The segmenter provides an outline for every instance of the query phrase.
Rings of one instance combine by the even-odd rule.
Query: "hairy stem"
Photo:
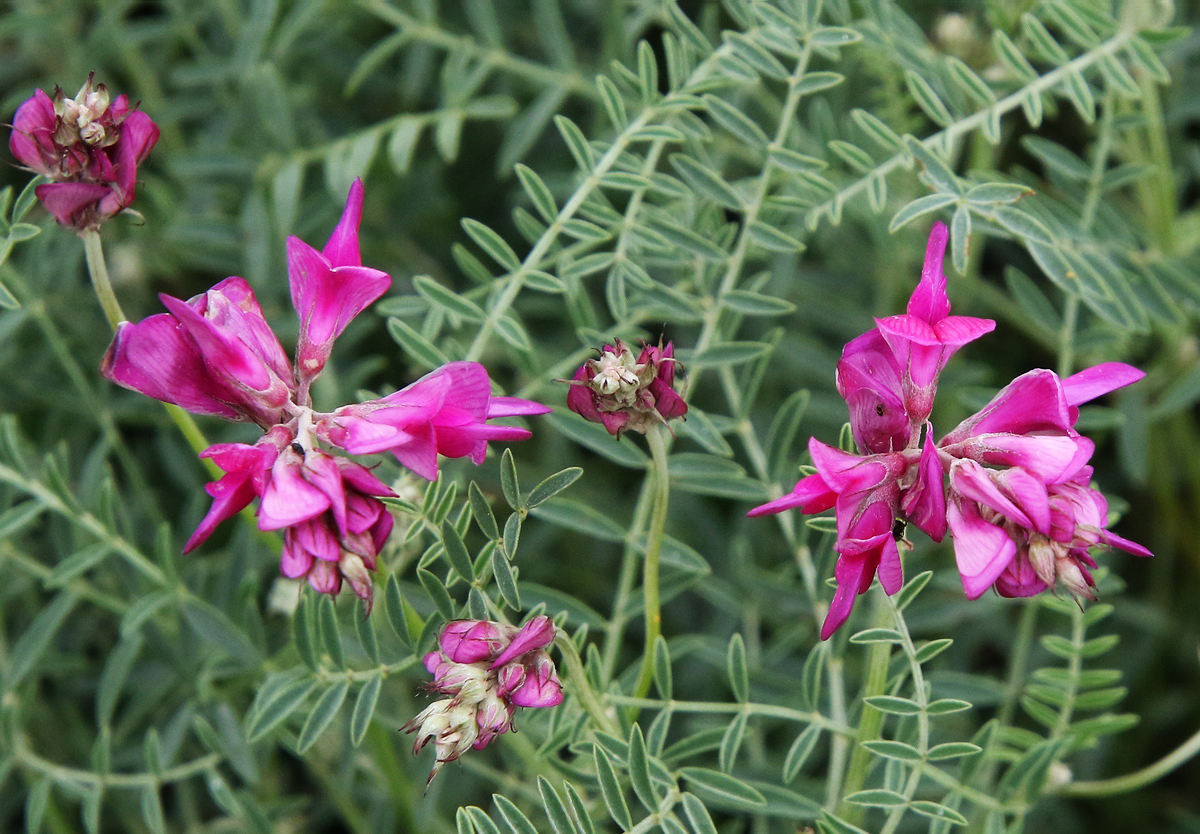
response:
[[[843,797],[853,794],[863,789],[873,758],[869,750],[863,748],[863,743],[879,738],[885,714],[864,702],[866,698],[885,694],[892,646],[884,641],[870,644],[867,663],[867,674],[863,689],[863,704],[855,737],[855,743],[842,790]],[[843,801],[838,814],[851,823],[857,823],[864,810],[860,807]],[[874,627],[886,627],[891,616],[890,610],[879,600],[877,595]]]
[[[620,735],[619,728],[614,718],[608,713],[593,689],[587,675],[584,665],[573,640],[568,636],[560,632],[555,641],[560,650],[569,682],[571,693],[578,698],[580,704],[596,726],[614,735]]]
[[[1142,769],[1122,776],[1104,780],[1068,783],[1047,791],[1048,793],[1065,796],[1093,797],[1112,796],[1136,790],[1156,781],[1187,762],[1200,753],[1200,731],[1197,731],[1176,749],[1158,761]]]
[[[645,630],[644,648],[641,668],[633,691],[636,697],[643,697],[649,692],[652,676],[655,645],[661,633],[661,611],[659,577],[662,542],[664,536],[670,489],[666,439],[669,431],[662,425],[652,428],[646,435],[652,455],[650,475],[654,482],[654,503],[646,543],[643,566],[643,587]]]
[[[122,310],[113,290],[106,264],[99,230],[88,230],[80,234],[84,245],[87,266],[96,295],[107,320],[115,332],[119,324],[128,320]],[[198,455],[210,445],[190,414],[178,406],[168,403],[162,403],[170,418],[194,452]],[[218,477],[223,473],[211,460],[203,459],[203,465],[211,477]]]

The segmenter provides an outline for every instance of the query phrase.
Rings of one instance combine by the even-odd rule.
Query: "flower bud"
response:
[[[457,663],[473,663],[488,660],[500,652],[508,641],[503,633],[500,625],[489,621],[469,620],[451,621],[445,626],[439,639],[439,645],[444,655],[449,659]]]

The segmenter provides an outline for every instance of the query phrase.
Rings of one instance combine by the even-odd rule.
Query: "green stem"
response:
[[[111,327],[115,331],[120,323],[128,321],[114,293],[107,269],[99,230],[90,229],[80,234],[83,241],[88,271],[99,302]],[[190,414],[176,405],[163,403],[168,415],[197,456],[210,445]],[[223,473],[210,459],[203,459],[203,465],[211,477],[220,477]]]
[[[215,771],[223,758],[217,754],[209,754],[158,773],[103,773],[62,766],[41,757],[27,747],[23,738],[19,738],[12,751],[14,758],[26,767],[44,774],[58,784],[64,784],[86,789],[104,788],[125,789],[152,787],[182,781],[204,773]]]
[[[564,668],[570,685],[570,690],[593,721],[594,725],[613,735],[621,735],[615,719],[608,713],[593,689],[587,675],[584,665],[573,640],[561,631],[555,641],[562,655]]]
[[[606,630],[603,654],[602,680],[607,684],[615,674],[617,660],[627,618],[625,612],[634,587],[638,555],[637,543],[646,524],[654,494],[652,481],[648,477],[643,482],[635,512],[626,539],[611,618]]]
[[[84,245],[86,261],[92,284],[110,327],[115,331],[120,323],[127,320],[114,293],[106,265],[99,230],[89,229],[80,234]]]
[[[654,505],[647,537],[643,567],[643,589],[645,624],[645,641],[641,668],[634,690],[634,696],[643,697],[649,692],[652,676],[655,645],[661,633],[661,609],[659,577],[662,541],[664,536],[670,488],[666,438],[668,430],[662,425],[652,428],[646,435],[652,456],[650,476],[654,479]]]
[[[1158,762],[1139,770],[1123,776],[1097,781],[1068,783],[1056,788],[1049,789],[1047,793],[1063,796],[1086,796],[1090,797],[1111,796],[1136,790],[1152,783],[1188,761],[1200,753],[1200,731],[1198,731],[1185,742]]]
[[[923,774],[927,770],[937,770],[936,766],[925,767],[925,758],[928,752],[930,735],[928,707],[928,694],[922,666],[916,655],[916,649],[902,612],[894,597],[886,596],[885,601],[892,615],[895,627],[902,635],[901,648],[909,663],[913,689],[913,699],[919,707],[916,717],[918,730],[917,749],[922,758],[922,762],[914,767],[910,773],[902,792],[910,801],[915,797]],[[884,827],[880,830],[880,834],[892,834],[900,824],[906,809],[902,806],[893,809],[889,814]]]
[[[660,700],[605,693],[604,700],[615,705],[638,708],[668,710],[674,713],[737,714],[780,719],[818,726],[836,736],[848,737],[854,735],[854,729],[814,711],[804,711],[770,704],[748,703],[735,703],[724,701],[696,701]]]
[[[1139,84],[1142,94],[1138,101],[1141,105],[1146,127],[1145,142],[1134,147],[1138,157],[1142,157],[1142,147],[1148,148],[1146,155],[1151,166],[1151,175],[1138,185],[1145,219],[1144,226],[1152,236],[1156,247],[1165,254],[1172,254],[1176,248],[1175,231],[1178,200],[1164,115],[1157,86],[1151,78],[1142,78]]]
[[[1074,295],[1067,295],[1064,306],[1063,322],[1059,340],[1059,353],[1057,368],[1060,377],[1069,376],[1074,362],[1074,337],[1077,324],[1079,304],[1079,297]]]
[[[1019,703],[1040,607],[1040,603],[1035,599],[1028,599],[1024,601],[1009,660],[1004,699],[994,719],[1000,728],[1011,726]],[[995,780],[1000,761],[993,750],[1000,742],[993,740],[989,748],[982,751],[983,763],[972,782],[986,792],[995,789]],[[983,825],[984,811],[980,808],[971,814],[971,831]]]
[[[948,126],[922,140],[929,147],[947,147],[961,137],[981,128],[990,118],[1001,117],[1021,107],[1028,96],[1046,94],[1075,74],[1080,73],[1123,49],[1136,34],[1133,29],[1122,29],[1107,40],[983,109]],[[819,218],[833,217],[851,198],[867,189],[875,177],[884,177],[910,162],[911,156],[905,149],[861,174],[859,178],[808,210],[807,218],[811,228]]]
[[[864,703],[866,698],[886,694],[891,645],[885,642],[871,643],[867,663],[867,675],[863,690],[864,701],[854,742],[854,746],[846,776],[843,781],[842,796],[848,796],[863,789],[873,758],[872,754],[863,746],[864,742],[878,739],[884,719],[884,713]],[[862,816],[863,808],[843,802],[839,810],[839,816],[852,823],[856,823]],[[886,627],[892,616],[886,607],[877,597],[874,627]]]

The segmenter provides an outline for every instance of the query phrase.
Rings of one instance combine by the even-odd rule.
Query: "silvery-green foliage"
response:
[[[0,826],[6,830],[572,832],[974,831],[1067,830],[1088,813],[1066,800],[1074,773],[1115,776],[1154,754],[1120,736],[1155,709],[1145,662],[1131,653],[1162,637],[1162,622],[1116,578],[1151,569],[1120,556],[1099,582],[1104,602],[963,600],[949,549],[921,540],[906,557],[907,585],[893,600],[872,589],[845,630],[825,644],[816,637],[831,592],[833,520],[786,515],[749,521],[741,514],[794,483],[807,435],[835,438],[846,412],[831,383],[840,345],[905,303],[932,220],[951,226],[950,285],[956,311],[999,318],[998,333],[964,351],[943,377],[945,426],[1033,364],[1073,369],[1104,359],[1145,359],[1149,390],[1085,410],[1080,424],[1119,444],[1111,489],[1130,491],[1197,447],[1184,419],[1200,395],[1194,359],[1196,222],[1177,203],[1197,174],[1196,154],[1164,119],[1178,37],[1168,4],[1038,0],[947,14],[888,0],[725,0],[721,3],[432,0],[246,2],[17,6],[5,16],[7,113],[35,86],[69,88],[91,68],[115,80],[164,126],[138,198],[145,226],[119,221],[105,231],[118,290],[132,317],[155,313],[154,291],[189,297],[228,274],[246,275],[283,331],[290,327],[282,240],[326,230],[354,176],[366,178],[365,260],[393,272],[398,287],[344,337],[316,398],[345,403],[358,388],[387,391],[451,359],[482,360],[508,393],[556,405],[556,413],[529,421],[535,439],[424,485],[387,462],[376,473],[397,483],[397,530],[379,565],[373,613],[278,580],[278,540],[244,522],[188,558],[177,551],[206,506],[204,470],[154,405],[104,383],[92,372],[108,338],[84,285],[77,242],[36,213],[21,172],[5,172],[0,218],[0,344],[6,389],[0,433]],[[447,767],[430,788],[399,727],[427,703],[421,659],[451,617],[522,620],[539,612],[557,618],[579,659],[556,652],[568,697],[561,707],[518,715],[519,731]],[[614,438],[562,407],[566,377],[611,339],[658,341],[675,342],[690,410],[670,448],[671,506],[663,548],[663,636],[652,649],[653,688],[636,698],[642,610],[636,569],[649,537],[648,455],[638,437]],[[206,422],[210,440],[245,440],[237,429]],[[1178,499],[1159,494],[1160,518],[1183,518]],[[1192,521],[1152,543],[1161,555]]]

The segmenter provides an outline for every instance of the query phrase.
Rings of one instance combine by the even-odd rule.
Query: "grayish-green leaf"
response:
[[[350,683],[346,678],[333,682],[321,695],[302,727],[297,744],[297,752],[304,753],[319,738],[336,716],[348,693]]]

